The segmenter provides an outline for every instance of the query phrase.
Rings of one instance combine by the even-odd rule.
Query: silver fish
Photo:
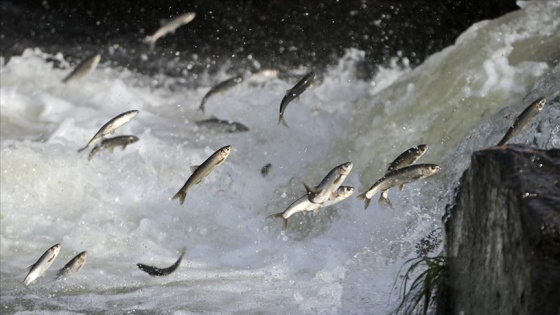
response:
[[[378,192],[384,193],[386,198],[386,192],[389,188],[399,186],[431,176],[440,170],[440,167],[434,164],[416,164],[395,170],[388,173],[376,182],[365,192],[359,195],[357,199],[364,200],[366,210],[369,205],[371,198]]]
[[[199,183],[207,176],[218,166],[222,164],[229,155],[232,149],[231,145],[228,145],[221,148],[214,153],[205,161],[199,166],[192,166],[191,169],[193,172],[181,189],[172,197],[172,201],[173,200],[178,198],[182,206],[186,197],[187,191],[193,186]]]
[[[113,118],[108,122],[100,128],[100,129],[88,143],[86,146],[78,150],[78,153],[84,150],[100,141],[105,135],[114,133],[117,128],[125,124],[135,117],[139,112],[138,110],[133,110],[122,113]]]
[[[75,273],[80,270],[83,265],[85,264],[87,256],[87,251],[83,251],[77,255],[67,263],[64,267],[59,270],[55,279],[55,280]]]
[[[416,161],[428,150],[429,146],[425,144],[422,144],[411,148],[399,155],[394,161],[390,163],[388,168],[386,174],[397,169],[410,165]],[[381,192],[379,203],[384,203],[392,209],[392,205],[388,198],[388,190],[386,190]],[[401,191],[404,185],[400,185],[399,188]]]
[[[311,84],[315,76],[315,72],[311,71],[302,78],[294,87],[287,91],[281,102],[279,114],[278,124],[282,123],[284,126],[289,127],[283,117],[287,106],[289,103],[303,93]]]
[[[274,214],[268,216],[268,218],[279,218],[283,219],[283,228],[287,230],[288,218],[292,215],[298,212],[313,211],[314,215],[318,213],[321,208],[330,206],[335,204],[345,199],[354,193],[355,189],[349,186],[340,186],[329,198],[329,199],[322,204],[316,204],[309,201],[307,195],[302,196],[292,203],[287,209],[282,212]]]
[[[242,76],[238,76],[226,80],[219,83],[210,89],[205,95],[201,101],[199,108],[200,111],[205,112],[205,104],[208,99],[212,96],[218,93],[223,93],[229,89],[235,86],[243,81],[243,77]]]
[[[410,165],[416,161],[428,150],[429,146],[426,144],[422,144],[411,148],[399,155],[394,161],[390,163],[386,173],[388,173],[394,170]]]
[[[166,276],[172,273],[178,269],[182,260],[184,255],[185,255],[186,249],[182,249],[180,256],[174,264],[169,267],[165,268],[159,268],[139,263],[137,265],[139,269],[147,273],[152,276]]]
[[[100,60],[101,56],[100,54],[96,54],[88,58],[81,63],[68,75],[61,82],[66,83],[71,81],[76,80],[85,76],[95,69],[98,64]]]
[[[346,162],[332,169],[323,179],[318,186],[313,187],[309,187],[306,183],[303,183],[307,192],[307,195],[310,202],[320,204],[324,202],[330,198],[331,194],[337,190],[346,178],[349,173],[352,169],[353,165],[351,162]]]
[[[194,19],[196,15],[194,12],[190,12],[181,15],[175,18],[161,27],[152,35],[145,38],[144,42],[148,43],[152,47],[154,47],[157,40],[162,37],[170,33],[174,33],[176,29],[183,25],[190,23]]]
[[[44,274],[54,261],[58,254],[60,250],[60,244],[55,244],[46,251],[39,259],[39,260],[29,267],[30,270],[23,282],[26,286],[38,278],[44,275]]]
[[[515,120],[512,126],[509,128],[504,136],[496,146],[500,146],[505,144],[512,138],[516,135],[528,124],[531,119],[543,109],[546,103],[546,98],[539,98],[526,108]]]
[[[137,142],[139,139],[138,137],[131,135],[126,135],[124,136],[119,136],[111,138],[103,139],[100,144],[97,145],[93,148],[88,156],[88,160],[91,160],[94,155],[98,152],[103,149],[107,149],[111,153],[113,152],[114,148],[118,146],[122,146],[122,151],[130,144]]]
[[[213,130],[221,132],[229,133],[244,132],[249,131],[249,128],[244,125],[240,123],[226,120],[222,120],[214,117],[209,119],[199,121],[195,121],[197,125],[203,127]]]

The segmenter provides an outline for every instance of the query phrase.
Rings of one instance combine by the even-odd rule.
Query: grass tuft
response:
[[[411,259],[405,262],[401,268],[401,272],[405,266],[410,265],[402,277],[403,279],[400,288],[400,303],[394,314],[418,314],[427,315],[429,307],[434,306],[443,301],[443,296],[447,290],[447,282],[445,260],[444,256],[428,257],[425,256]],[[415,277],[411,284],[409,283],[413,273],[418,270],[424,270]]]

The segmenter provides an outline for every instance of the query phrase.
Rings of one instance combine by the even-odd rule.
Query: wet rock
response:
[[[506,145],[473,153],[470,167],[462,176],[460,188],[450,219],[446,223],[447,242],[446,247],[449,277],[451,287],[446,305],[440,313],[461,314],[560,314],[560,148],[546,151],[519,145]]]

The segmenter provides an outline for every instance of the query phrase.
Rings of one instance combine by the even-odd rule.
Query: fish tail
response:
[[[281,218],[283,220],[283,224],[284,230],[286,230],[288,225],[288,221],[287,219],[283,217],[283,212],[279,212],[281,213],[278,213],[267,216],[267,218]]]
[[[304,186],[310,202],[315,203],[313,200],[315,197],[319,192],[318,190],[312,187],[311,187],[304,182],[303,183]]]
[[[153,48],[155,44],[155,41],[152,36],[148,36],[142,41],[145,43],[149,44],[151,49],[152,48]]]
[[[304,187],[308,194],[312,194],[314,195],[320,193],[318,192],[320,191],[315,188],[309,186],[309,185],[304,182],[303,183]]]
[[[179,198],[179,201],[181,205],[183,204],[186,197],[186,192],[184,192],[181,190],[175,194],[172,198],[172,200]]]
[[[289,127],[286,122],[283,116],[284,115],[280,115],[279,117],[278,124],[279,126],[280,124],[284,125],[284,126],[289,128]]]
[[[367,209],[370,203],[370,199],[366,197],[366,193],[364,193],[359,195],[356,197],[360,200],[363,200],[365,204],[364,210],[365,209]]]

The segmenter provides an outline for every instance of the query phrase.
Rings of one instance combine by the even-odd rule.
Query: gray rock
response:
[[[450,284],[446,306],[439,313],[462,314],[560,314],[560,149],[540,150],[520,145],[508,145],[475,152],[472,156],[470,168],[462,175],[460,189],[445,228],[447,237],[446,252]]]

